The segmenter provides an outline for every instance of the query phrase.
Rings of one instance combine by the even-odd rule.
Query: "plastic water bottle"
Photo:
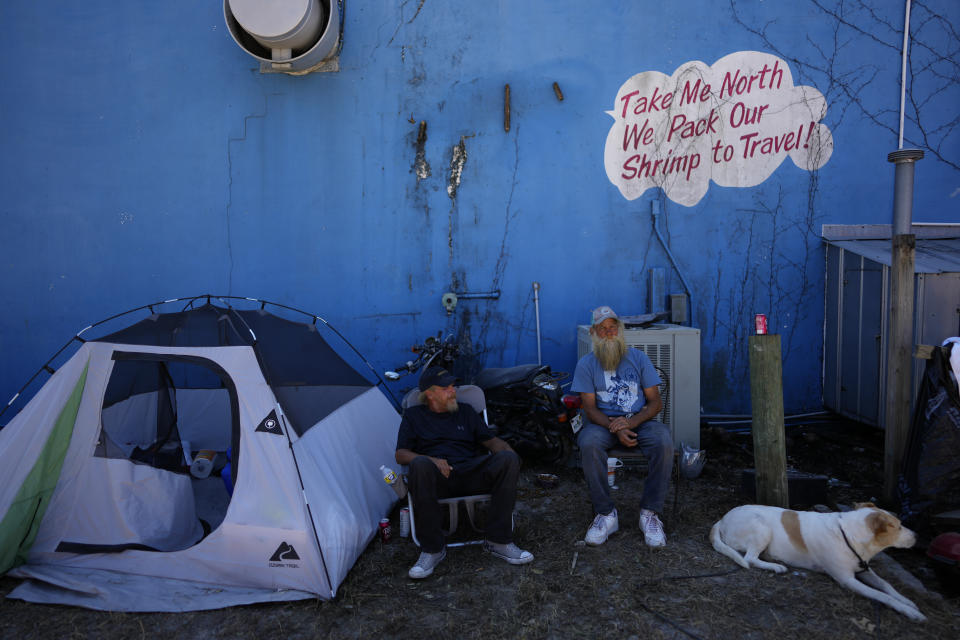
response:
[[[200,450],[197,454],[190,466],[190,474],[199,479],[207,478],[211,473],[216,452],[211,450]]]
[[[380,470],[381,473],[385,482],[393,488],[400,500],[406,497],[407,491],[403,478],[397,474],[391,469],[385,465],[381,465]]]
[[[184,457],[184,465],[189,468],[192,464],[192,454],[190,444],[190,442],[186,440],[181,441],[181,446]]]

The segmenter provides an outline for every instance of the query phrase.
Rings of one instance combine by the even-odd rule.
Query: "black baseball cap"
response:
[[[420,391],[425,391],[432,386],[446,387],[454,383],[457,379],[445,369],[439,366],[435,366],[427,369],[422,375],[419,381],[419,387]]]

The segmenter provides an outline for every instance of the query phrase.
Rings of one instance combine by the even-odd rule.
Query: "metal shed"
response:
[[[845,416],[875,426],[884,426],[883,390],[885,386],[891,253],[891,225],[823,225],[822,234],[826,247],[823,395],[824,406]],[[945,338],[960,335],[960,224],[915,224],[911,227],[916,239],[915,265],[914,344],[940,345]],[[925,361],[914,359],[912,397],[916,396]]]

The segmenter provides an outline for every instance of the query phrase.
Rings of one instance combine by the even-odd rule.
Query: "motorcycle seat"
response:
[[[531,378],[533,374],[542,370],[548,370],[550,366],[534,364],[526,364],[503,368],[487,368],[478,373],[473,383],[485,390],[514,383],[523,381]]]

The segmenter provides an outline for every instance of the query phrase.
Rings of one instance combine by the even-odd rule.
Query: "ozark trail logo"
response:
[[[290,561],[299,561],[300,557],[292,546],[284,541],[278,547],[274,553],[270,558],[269,562],[271,567],[291,567],[295,568],[299,566],[297,563]]]
[[[278,418],[275,411],[271,411],[267,417],[263,419],[256,429],[257,432],[265,432],[277,435],[283,435]]]

